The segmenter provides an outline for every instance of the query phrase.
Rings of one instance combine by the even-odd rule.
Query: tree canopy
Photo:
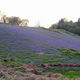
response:
[[[50,28],[49,27],[50,30],[55,29],[63,29],[76,34],[80,35],[80,17],[77,22],[69,21],[66,20],[68,19],[62,18],[63,19],[59,20],[59,22],[55,24],[52,24]]]
[[[29,22],[29,20],[27,19],[20,19],[19,17],[13,16],[7,17],[9,16],[3,15],[2,14],[0,21],[0,23],[13,25],[23,26],[27,26]]]

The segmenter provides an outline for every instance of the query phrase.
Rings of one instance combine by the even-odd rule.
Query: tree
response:
[[[21,19],[18,17],[13,16],[8,18],[9,24],[15,25],[19,25],[21,23]]]
[[[80,35],[80,17],[77,22],[68,21],[64,19],[61,19],[57,24],[53,24],[50,28],[50,30],[55,29],[53,28],[59,29],[63,29],[70,32]]]
[[[27,26],[29,22],[30,21],[26,19],[22,19],[20,24],[18,25],[21,26]]]
[[[7,23],[7,16],[5,15],[4,14],[1,18],[2,23],[5,23],[3,24]]]
[[[78,18],[78,21],[76,23],[79,27],[80,25],[80,18]]]

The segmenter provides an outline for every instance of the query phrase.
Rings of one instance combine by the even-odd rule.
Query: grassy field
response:
[[[20,67],[21,65],[30,63],[31,62],[35,64],[36,64],[37,68],[40,68],[42,70],[42,74],[40,75],[45,75],[46,72],[59,73],[63,75],[64,75],[65,78],[70,78],[70,80],[75,80],[75,79],[80,77],[80,67],[51,67],[46,69],[41,67],[40,64],[52,64],[65,63],[80,64],[80,40],[79,36],[71,35],[67,33],[63,32],[54,31],[50,31],[39,28],[31,28],[11,26],[0,26],[0,63],[4,66],[14,68],[14,71],[19,71],[23,73],[28,73],[25,70],[18,68],[15,67]],[[5,59],[3,58],[12,58],[16,59],[16,63],[15,61],[10,61],[6,62],[1,59]],[[2,79],[0,79],[0,80],[4,80]],[[10,79],[5,79],[8,80]],[[60,79],[63,80],[65,79]]]

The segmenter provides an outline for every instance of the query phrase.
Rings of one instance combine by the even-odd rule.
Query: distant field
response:
[[[70,63],[80,63],[80,58],[78,56],[74,57],[76,59],[70,59],[70,57],[65,55],[63,55],[63,53],[59,50],[57,49],[60,48],[73,48],[77,50],[80,50],[80,37],[74,36],[71,35],[63,32],[51,31],[50,31],[43,29],[39,28],[27,27],[23,27],[9,26],[1,25],[0,28],[0,54],[1,54],[0,56],[6,57],[7,56],[13,57],[19,55],[21,56],[17,56],[21,58],[21,61],[25,62],[29,62],[32,61],[39,64],[40,63],[56,63],[61,62],[65,63],[63,62]],[[74,56],[73,54],[72,56]]]

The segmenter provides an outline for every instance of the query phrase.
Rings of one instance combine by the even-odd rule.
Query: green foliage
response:
[[[18,67],[22,65],[24,64],[18,61],[10,61],[4,62],[3,60],[2,64],[7,67]]]
[[[80,35],[80,19],[76,22],[68,21],[64,19],[66,18],[61,19],[57,24],[52,24],[50,28],[49,29],[49,30],[58,29],[63,29],[70,32]]]
[[[75,78],[79,78],[80,76],[79,77],[80,73],[79,71],[75,72],[76,71],[72,72],[66,72],[64,75],[64,77]]]
[[[19,71],[24,73],[28,73],[22,68],[15,68],[14,71]]]
[[[79,77],[80,73],[79,69],[75,68],[71,68],[59,67],[50,67],[52,68],[45,69],[44,68],[43,73],[49,72],[56,73],[62,73],[60,74],[64,75],[65,79],[66,77],[69,78],[73,78],[74,79],[80,77],[80,75]],[[63,80],[64,80],[64,79],[63,78]]]
[[[58,48],[58,50],[62,51],[64,53],[70,54],[71,53],[76,55],[80,57],[80,51],[78,50],[73,49],[75,48]]]
[[[11,78],[0,78],[0,80],[11,80]]]
[[[73,60],[74,61],[80,61],[78,60],[80,56],[80,51],[76,50],[72,48],[58,48],[58,50],[62,52],[62,55],[64,55],[68,57],[68,58]]]

